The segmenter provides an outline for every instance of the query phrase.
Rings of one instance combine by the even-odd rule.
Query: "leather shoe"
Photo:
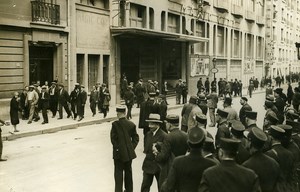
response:
[[[49,122],[42,122],[42,124],[47,124]]]
[[[33,122],[29,121],[28,122],[27,124],[31,124]]]
[[[67,118],[70,118],[71,116],[72,115],[68,115]]]
[[[62,119],[63,118],[58,118],[58,120]]]
[[[1,157],[0,161],[7,161],[7,159],[2,159]]]

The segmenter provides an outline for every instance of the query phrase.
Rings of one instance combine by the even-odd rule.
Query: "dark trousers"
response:
[[[75,118],[77,118],[78,113],[78,109],[77,104],[73,103],[71,103],[71,110],[73,114],[75,120]]]
[[[187,94],[183,94],[182,97],[182,104],[185,104],[187,101]]]
[[[94,101],[93,100],[90,104],[90,108],[94,116],[96,113],[96,102]]]
[[[59,103],[59,118],[63,118],[63,110],[62,109],[64,108],[68,115],[69,116],[71,116],[71,112],[67,103],[62,103],[64,104]]]
[[[79,105],[77,105],[78,111],[77,109],[78,113],[78,116],[81,118],[85,117],[84,116],[85,111],[84,108],[85,110],[85,105],[83,104]]]
[[[150,189],[153,182],[153,178],[155,177],[157,182],[158,190],[159,192],[160,187],[159,178],[160,172],[154,174],[150,174],[143,172],[143,179],[141,187],[141,192],[150,192]]]
[[[2,158],[3,144],[2,140],[1,127],[0,129],[0,160]]]
[[[132,105],[126,105],[127,107],[127,119],[132,119],[131,111],[132,109]]]
[[[48,122],[47,108],[46,107],[42,107],[42,113],[43,119],[45,123],[49,123]]]
[[[125,176],[124,180],[125,182],[125,188],[126,192],[133,192],[133,187],[132,170],[132,166],[131,168],[132,161],[123,162],[119,160],[114,160],[114,169],[115,187],[115,192],[123,192],[123,172]]]
[[[176,104],[180,104],[181,100],[181,93],[176,93]]]
[[[58,103],[57,99],[50,98],[52,97],[50,95],[49,106],[50,104],[50,109],[52,113],[53,117],[55,117],[57,112]]]

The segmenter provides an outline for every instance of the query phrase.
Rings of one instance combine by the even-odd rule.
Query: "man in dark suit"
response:
[[[161,145],[164,141],[167,135],[165,132],[160,129],[161,124],[162,122],[160,119],[160,115],[151,113],[146,121],[150,124],[149,125],[150,131],[145,135],[144,148],[144,152],[146,156],[143,162],[142,168],[143,172],[143,179],[141,187],[141,192],[149,192],[152,184],[153,182],[153,178],[155,177],[157,181],[158,188],[158,192],[160,188],[159,177],[160,173],[160,169],[159,165],[155,160],[155,153],[159,153]]]
[[[162,167],[160,178],[161,184],[163,183],[166,178],[168,174],[169,168],[174,158],[181,155],[185,155],[188,149],[187,140],[187,134],[179,129],[179,117],[180,116],[171,114],[167,116],[165,122],[167,131],[169,132],[166,137],[166,138],[163,143],[161,150],[156,156],[156,161],[160,163]]]
[[[239,112],[239,116],[240,120],[245,127],[246,125],[245,119],[246,117],[246,111],[252,111],[252,107],[248,104],[248,99],[245,97],[243,97],[240,99],[240,103],[242,106]]]
[[[79,99],[80,87],[79,83],[75,83],[75,86],[73,90],[71,91],[70,95],[69,99],[70,97],[71,110],[73,114],[74,119],[75,121],[78,115],[78,105]]]
[[[217,149],[220,147],[220,139],[225,137],[226,138],[230,138],[230,133],[227,120],[228,114],[229,113],[223,110],[219,109],[217,111],[216,118],[217,128],[217,132],[215,138],[215,145]]]
[[[115,170],[114,168],[115,188],[115,192],[123,192],[123,173],[125,173],[125,188],[126,192],[133,192],[132,166],[132,160],[136,158],[135,149],[139,141],[139,137],[136,130],[136,125],[132,122],[125,118],[126,114],[126,110],[125,106],[120,106],[116,108],[116,110],[118,119],[112,123],[111,136],[111,142],[113,146],[113,155]]]
[[[219,153],[218,151],[219,158],[221,161],[220,165],[215,166],[208,169],[204,171],[198,192],[202,192],[206,191],[215,192],[257,192],[261,191],[260,188],[258,177],[253,171],[249,169],[237,164],[234,160],[238,150],[240,143],[241,142],[235,139],[221,138],[221,143]]]
[[[90,104],[90,108],[92,112],[93,116],[93,118],[96,114],[96,107],[98,103],[98,98],[99,94],[95,86],[94,85],[91,91],[89,100]]]
[[[57,86],[56,82],[52,82],[51,87],[49,89],[50,98],[49,101],[49,106],[52,113],[52,118],[54,118],[56,116],[58,104],[58,94],[59,90]]]
[[[284,120],[284,109],[286,105],[286,100],[284,99],[280,96],[282,93],[282,88],[278,88],[274,90],[274,94],[275,100],[274,104],[278,110],[278,114],[280,115],[277,115],[279,120],[278,124],[282,124]]]
[[[49,122],[48,120],[48,116],[47,111],[49,107],[49,102],[50,96],[48,92],[47,93],[47,88],[46,86],[42,86],[42,90],[39,97],[40,98],[39,101],[39,107],[42,111],[43,120],[42,124],[45,124]]]
[[[85,107],[85,106],[87,98],[87,92],[83,89],[85,88],[84,85],[81,85],[79,91],[77,103],[77,106],[78,110],[77,110],[79,118],[78,121],[80,121],[84,118],[85,110],[84,111]]]
[[[264,145],[267,140],[267,137],[265,133],[259,128],[255,127],[254,129],[253,127],[247,137],[249,142],[248,149],[251,155],[251,156],[247,161],[243,163],[243,166],[252,170],[258,175],[259,181],[261,188],[262,192],[271,192],[275,191],[275,189],[277,182],[279,178],[280,171],[278,163],[272,158],[264,154],[263,154],[262,150]]]
[[[69,101],[70,101],[68,92],[64,89],[64,85],[60,84],[59,87],[60,87],[59,92],[58,102],[59,104],[59,118],[57,119],[62,119],[63,117],[63,112],[62,108],[64,108],[68,115],[67,118],[71,117],[72,115],[68,105]]]
[[[167,179],[165,183],[162,188],[162,192],[175,191],[180,191],[193,192],[197,191],[201,180],[202,174],[207,168],[216,165],[214,161],[204,158],[201,154],[202,147],[205,139],[205,133],[203,129],[196,127],[189,129],[188,136],[188,144],[190,148],[190,154],[186,156],[180,156],[175,158],[170,171]]]

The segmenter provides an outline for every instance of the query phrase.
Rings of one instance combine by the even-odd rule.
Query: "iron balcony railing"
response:
[[[60,6],[55,4],[48,3],[39,1],[31,1],[32,11],[32,21],[35,22],[39,22],[39,21],[53,24],[58,25],[60,24]]]

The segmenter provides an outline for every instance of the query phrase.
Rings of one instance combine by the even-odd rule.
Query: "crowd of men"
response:
[[[300,171],[300,126],[299,109],[300,99],[299,86],[292,89],[292,97],[290,101],[281,87],[275,89],[268,84],[266,90],[266,95],[264,106],[266,111],[262,128],[257,126],[257,112],[254,107],[248,104],[248,98],[239,94],[241,107],[239,111],[232,108],[232,93],[223,91],[219,84],[215,82],[216,86],[211,86],[209,91],[200,87],[197,96],[191,96],[188,103],[184,104],[180,114],[168,114],[167,105],[164,99],[156,92],[149,92],[149,97],[139,104],[140,114],[138,127],[143,129],[143,143],[145,156],[142,167],[143,177],[140,192],[149,192],[155,177],[159,191],[194,191],[239,192],[243,191],[284,192],[299,191]],[[123,172],[125,172],[125,190],[131,192],[133,191],[131,162],[136,156],[134,150],[140,139],[136,131],[136,126],[126,118],[126,108],[121,106],[116,108],[119,119],[113,123],[111,134],[111,141],[113,145],[115,168],[115,192],[123,192]],[[216,135],[213,135],[206,130],[207,126],[216,127]],[[218,109],[219,96],[223,96],[223,107]],[[208,122],[207,113],[209,114],[210,123]],[[250,84],[256,80],[252,79]],[[124,159],[122,156],[130,157]],[[216,92],[219,87],[219,94]],[[179,80],[179,85],[183,82]]]

